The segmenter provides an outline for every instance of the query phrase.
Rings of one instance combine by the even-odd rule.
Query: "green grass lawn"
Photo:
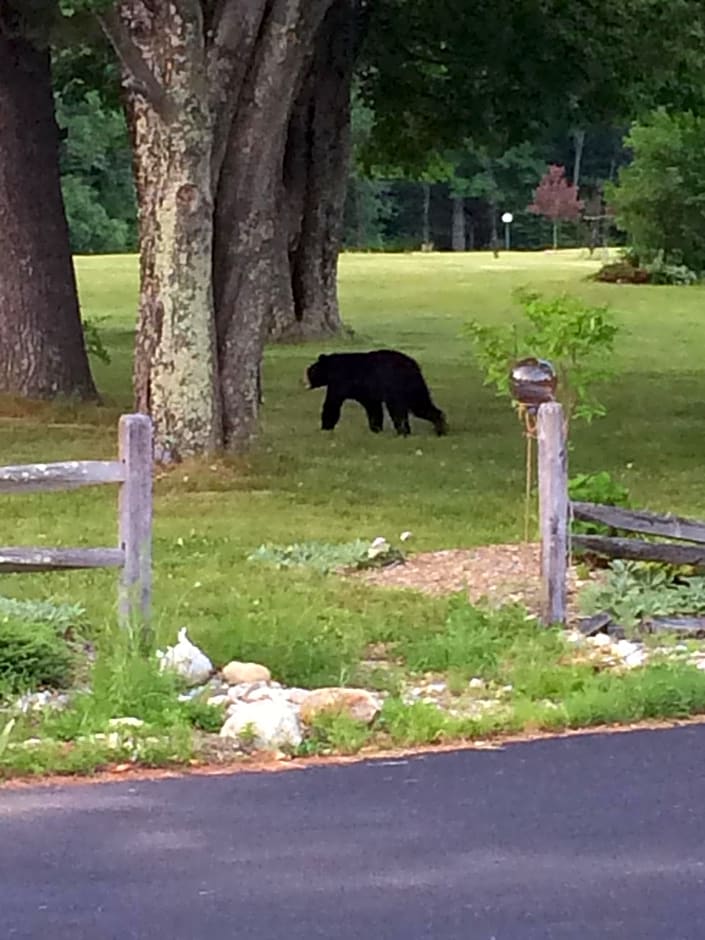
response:
[[[350,402],[334,435],[323,434],[317,426],[322,394],[304,389],[301,375],[322,345],[269,347],[265,367],[265,399],[260,440],[249,459],[178,470],[156,484],[155,599],[160,640],[167,640],[183,623],[219,657],[265,655],[284,637],[342,635],[361,638],[394,630],[394,621],[437,616],[438,604],[413,597],[405,601],[332,579],[263,570],[245,562],[245,555],[263,542],[286,543],[311,539],[339,541],[382,535],[394,540],[403,529],[413,531],[412,549],[422,550],[520,540],[522,534],[524,446],[518,422],[508,403],[483,386],[460,328],[469,317],[495,323],[513,316],[512,289],[523,284],[549,291],[569,290],[594,303],[610,303],[621,326],[615,362],[619,374],[603,392],[609,415],[590,426],[572,428],[571,472],[606,469],[629,487],[635,505],[705,516],[703,462],[701,349],[705,348],[704,289],[600,285],[585,279],[598,265],[575,251],[552,253],[468,254],[343,255],[341,262],[341,307],[356,335],[354,343],[331,343],[331,348],[395,346],[419,358],[436,399],[448,416],[452,433],[438,440],[424,422],[417,422],[409,439],[369,434],[362,409]],[[114,361],[96,365],[97,380],[108,404],[108,409],[43,409],[29,416],[9,407],[0,423],[0,443],[5,462],[111,456],[115,451],[116,415],[131,408],[130,357],[137,288],[137,260],[133,257],[79,257],[76,262],[85,316],[99,319]],[[110,544],[115,536],[115,492],[105,488],[3,500],[2,540],[7,544]],[[96,623],[113,617],[113,574],[94,572],[65,575],[5,577],[4,593],[82,601]]]
[[[705,347],[705,289],[600,285],[585,278],[600,265],[577,250],[556,253],[463,254],[343,255],[340,267],[340,297],[344,317],[356,338],[327,345],[331,349],[394,346],[418,358],[437,402],[447,415],[452,433],[438,440],[424,422],[416,422],[411,438],[369,434],[363,410],[350,402],[334,435],[319,431],[320,392],[307,391],[301,382],[304,369],[323,347],[319,344],[271,347],[266,354],[261,436],[249,458],[180,467],[156,482],[154,569],[157,638],[164,645],[183,624],[217,664],[235,658],[265,661],[281,681],[312,684],[349,680],[367,642],[411,637],[440,628],[448,603],[409,593],[383,591],[305,571],[280,571],[246,562],[246,555],[263,542],[285,544],[313,539],[334,542],[384,535],[393,542],[406,529],[413,531],[413,551],[521,540],[523,529],[524,444],[519,423],[508,402],[484,387],[460,328],[470,318],[493,324],[513,315],[512,289],[525,285],[549,292],[569,290],[592,303],[610,303],[621,328],[616,345],[616,378],[602,391],[609,415],[589,427],[573,426],[571,473],[605,469],[628,487],[634,505],[705,517],[702,351]],[[94,366],[107,405],[103,409],[62,406],[33,408],[7,401],[0,410],[0,445],[4,463],[112,456],[116,450],[116,416],[131,408],[131,346],[137,294],[137,260],[130,256],[76,258],[84,316],[99,319],[112,364]],[[115,540],[115,490],[101,489],[3,499],[0,542],[10,545],[109,545]],[[97,632],[114,622],[115,574],[108,571],[57,575],[4,577],[2,594],[82,603]]]

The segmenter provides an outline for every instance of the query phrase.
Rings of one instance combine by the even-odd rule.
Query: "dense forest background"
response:
[[[492,159],[471,149],[445,154],[441,162],[418,178],[369,165],[366,152],[372,119],[369,109],[355,99],[352,118],[353,149],[344,214],[344,247],[350,250],[387,251],[417,250],[425,246],[441,251],[490,249],[494,232],[504,246],[506,233],[500,217],[506,211],[514,215],[509,236],[512,249],[533,250],[552,246],[552,226],[549,220],[528,210],[533,194],[549,164],[565,166],[567,181],[577,184],[585,207],[580,220],[560,223],[560,243],[563,247],[622,243],[623,237],[607,212],[603,193],[605,184],[616,180],[619,169],[629,163],[630,155],[623,142],[629,128],[596,126],[572,133],[560,128],[538,143],[518,145]],[[62,187],[70,226],[72,249],[77,253],[115,253],[137,251],[137,206],[132,174],[130,142],[118,96],[107,93],[69,81],[56,95],[57,118],[62,131]]]

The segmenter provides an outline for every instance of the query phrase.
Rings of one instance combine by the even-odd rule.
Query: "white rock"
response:
[[[472,677],[469,682],[469,688],[474,689],[482,689],[485,687],[485,683],[483,679],[478,677]]]
[[[222,707],[229,704],[230,700],[228,694],[220,694],[209,697],[206,701],[206,704],[213,707]]]
[[[700,660],[695,663],[697,669],[705,671],[705,660]]]
[[[300,705],[307,695],[309,694],[310,690],[296,687],[284,689],[283,690],[285,697],[294,705]]]
[[[220,732],[220,737],[240,739],[243,731],[251,729],[254,747],[265,749],[277,749],[285,747],[297,747],[301,742],[303,737],[296,709],[293,705],[285,701],[262,700],[253,702],[237,702],[230,706],[228,712],[229,716]],[[249,733],[246,739],[249,744]]]
[[[600,647],[608,647],[612,645],[612,640],[607,634],[603,633],[599,633],[594,636],[587,639],[592,645]]]
[[[629,668],[636,668],[642,666],[646,663],[647,659],[646,651],[642,649],[639,649],[634,652],[627,655],[624,659],[624,664]]]
[[[615,655],[625,659],[641,650],[642,646],[625,639],[623,639],[613,644],[612,649]]]
[[[212,664],[208,657],[196,646],[188,640],[186,628],[179,630],[177,642],[173,647],[168,647],[166,651],[157,651],[160,669],[173,671],[183,678],[189,686],[202,685],[210,676],[213,670]]]

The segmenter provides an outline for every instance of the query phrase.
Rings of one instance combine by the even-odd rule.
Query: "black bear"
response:
[[[321,425],[323,430],[332,430],[338,422],[344,401],[349,398],[358,402],[366,409],[370,430],[377,433],[383,430],[383,404],[386,406],[397,433],[405,436],[410,434],[409,413],[432,423],[438,435],[446,434],[447,428],[444,414],[433,402],[418,363],[409,356],[394,350],[377,350],[363,353],[346,353],[322,355],[307,370],[306,375],[310,389],[327,386],[327,394],[322,408]]]

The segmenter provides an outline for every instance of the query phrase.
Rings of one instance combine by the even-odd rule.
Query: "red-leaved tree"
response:
[[[556,251],[558,244],[558,226],[561,221],[576,220],[583,208],[583,202],[579,199],[576,187],[569,183],[565,176],[565,168],[560,165],[550,165],[533,194],[534,201],[527,207],[530,212],[544,217],[550,220],[553,226],[553,247]]]

